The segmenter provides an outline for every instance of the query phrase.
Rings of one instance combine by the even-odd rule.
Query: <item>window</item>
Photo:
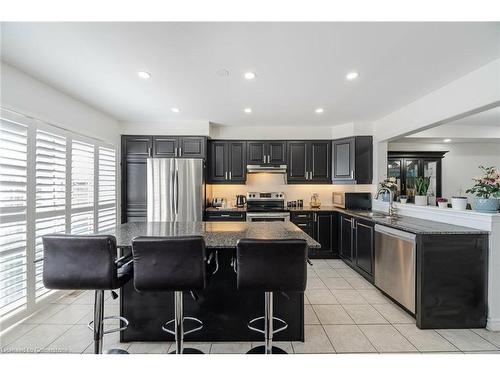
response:
[[[36,206],[35,211],[36,215],[35,228],[35,260],[43,259],[43,252],[42,235],[51,234],[65,231],[66,223],[66,214],[65,210],[66,206],[66,138],[55,134],[37,129],[36,134],[36,159],[35,163],[36,177],[36,196],[35,201]],[[35,266],[35,288],[36,298],[39,299],[49,292],[43,285],[42,275],[43,269],[43,261],[38,261]]]
[[[114,149],[100,146],[99,149],[99,160],[98,171],[99,175],[98,186],[98,227],[99,231],[110,229],[116,225],[116,157]]]
[[[56,291],[46,289],[43,285],[43,249],[42,236],[49,234],[70,231],[75,234],[85,234],[111,229],[116,225],[117,208],[116,203],[116,151],[114,147],[96,140],[78,135],[29,117],[1,108],[0,117],[0,323],[3,329],[31,313],[57,296]]]
[[[25,308],[27,303],[27,130],[27,126],[2,118],[0,120],[0,268],[0,319],[16,310]]]
[[[73,141],[72,145],[71,166],[71,231],[74,234],[86,234],[94,232],[94,145],[77,141]]]

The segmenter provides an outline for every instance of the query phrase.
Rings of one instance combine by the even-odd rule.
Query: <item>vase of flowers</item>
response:
[[[395,177],[390,177],[383,180],[380,184],[380,186],[383,187],[387,188],[395,193],[397,192],[398,188],[397,181]],[[380,196],[384,202],[389,202],[390,200],[390,194],[386,192],[380,194]]]
[[[427,193],[429,188],[430,182],[430,177],[417,177],[415,181],[416,192],[415,199],[415,205],[422,206],[427,206],[428,202]]]
[[[490,167],[478,166],[483,171],[483,175],[478,177],[473,178],[474,186],[465,192],[473,194],[476,196],[475,201],[475,210],[482,212],[496,212],[498,211],[500,192],[500,172],[494,167]]]

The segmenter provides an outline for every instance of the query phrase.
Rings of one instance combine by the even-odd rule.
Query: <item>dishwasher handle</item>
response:
[[[416,235],[414,234],[399,230],[389,227],[377,224],[374,226],[375,232],[383,233],[382,234],[398,238],[406,241],[415,242],[416,240]]]

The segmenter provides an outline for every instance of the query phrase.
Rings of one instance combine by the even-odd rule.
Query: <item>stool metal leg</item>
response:
[[[104,333],[103,325],[104,311],[104,290],[95,290],[94,317],[94,354],[102,354],[103,335]]]
[[[184,326],[183,328],[183,291],[174,291],[175,305],[175,330],[176,350],[176,354],[182,354],[183,352]]]
[[[273,328],[273,292],[265,292],[265,329],[264,327],[265,333],[265,354],[272,354],[272,350]]]

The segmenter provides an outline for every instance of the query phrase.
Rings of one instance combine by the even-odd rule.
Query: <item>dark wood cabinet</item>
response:
[[[374,274],[373,270],[374,264],[374,226],[373,222],[359,219],[355,219],[354,237],[355,251],[355,266],[365,273],[368,278],[373,278]]]
[[[374,270],[374,223],[369,220],[365,220],[357,218],[344,214],[340,214],[339,239],[340,257],[359,273],[372,282],[373,282]]]
[[[213,183],[236,184],[245,183],[246,179],[246,141],[209,141],[208,170],[208,182]]]
[[[388,151],[387,176],[396,178],[398,189],[398,195],[404,195],[408,196],[408,202],[414,202],[415,190],[415,179],[418,177],[430,177],[430,184],[428,194],[432,194],[437,197],[441,197],[442,193],[442,159],[447,151],[437,152],[404,152]]]
[[[121,165],[122,169],[121,184],[122,207],[121,214],[121,219],[122,223],[129,221],[146,221],[147,205],[146,194],[147,188],[146,184],[147,178],[147,158],[152,155],[153,143],[153,137],[147,136],[122,136],[121,145],[122,160]]]
[[[193,137],[187,136],[183,137],[163,136],[153,136],[153,157],[174,158],[174,157],[191,158],[206,158],[206,137]]]
[[[286,141],[247,141],[247,158],[248,164],[276,164],[274,165],[282,164],[286,164]]]
[[[310,258],[338,258],[337,243],[336,218],[338,217],[336,212],[332,212],[320,211],[316,212],[306,211],[296,211],[291,213],[290,220],[311,237],[321,244],[321,248],[317,249],[310,249],[309,254]]]
[[[331,141],[288,141],[287,147],[288,149],[288,162],[287,179],[289,183],[331,183]]]
[[[332,143],[333,147],[333,183],[342,184],[371,184],[373,175],[373,141],[371,136],[358,136],[334,140]]]
[[[239,211],[235,212],[229,211],[206,211],[205,214],[205,221],[246,221],[246,213],[244,212]]]
[[[339,254],[341,258],[348,262],[352,264],[353,260],[353,222],[351,217],[346,215],[341,214],[339,217]]]

